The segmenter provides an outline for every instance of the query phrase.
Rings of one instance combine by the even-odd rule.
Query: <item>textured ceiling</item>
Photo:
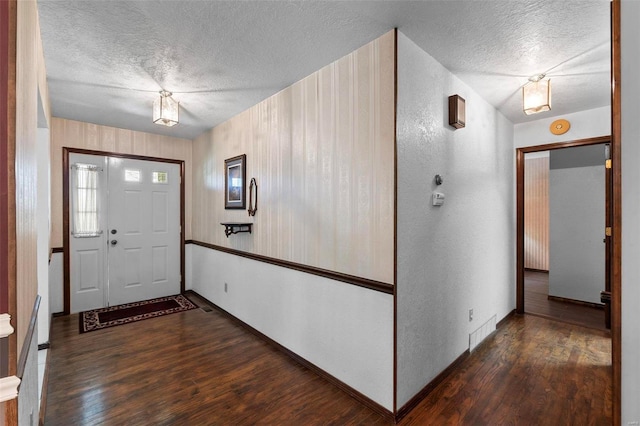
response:
[[[484,97],[514,123],[604,106],[610,104],[609,67],[609,0],[379,1],[86,1],[39,0],[38,5],[53,116],[106,125],[188,138],[193,138],[326,65],[396,27]],[[522,113],[520,87],[527,82],[527,77],[545,71],[552,80],[552,111],[528,117]],[[150,123],[152,102],[160,89],[172,91],[175,99],[181,102],[180,124],[170,129]]]

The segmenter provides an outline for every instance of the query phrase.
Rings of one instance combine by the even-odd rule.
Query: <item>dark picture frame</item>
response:
[[[225,209],[245,209],[246,203],[246,187],[245,183],[246,171],[246,155],[244,154],[231,158],[225,160]]]

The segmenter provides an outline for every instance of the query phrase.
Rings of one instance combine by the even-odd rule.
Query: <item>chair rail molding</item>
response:
[[[5,313],[6,314],[0,314],[0,338],[5,338],[12,334],[14,330],[10,323],[11,317],[10,315]]]

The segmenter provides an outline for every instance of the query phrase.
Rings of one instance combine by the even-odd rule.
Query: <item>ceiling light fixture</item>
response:
[[[551,110],[551,92],[550,79],[545,79],[545,74],[539,74],[529,78],[529,82],[523,86],[522,90],[523,94],[523,109],[525,114],[528,115]]]
[[[164,90],[159,92],[161,96],[155,100],[153,104],[153,121],[154,123],[170,127],[179,123],[179,102],[172,98],[172,93]]]

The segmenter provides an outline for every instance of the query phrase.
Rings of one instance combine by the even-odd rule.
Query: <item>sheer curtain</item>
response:
[[[73,208],[73,226],[72,235],[79,238],[86,237],[94,237],[98,236],[102,233],[99,222],[98,187],[100,168],[95,165],[78,163],[72,167],[74,178],[74,188],[73,195],[74,199]]]

